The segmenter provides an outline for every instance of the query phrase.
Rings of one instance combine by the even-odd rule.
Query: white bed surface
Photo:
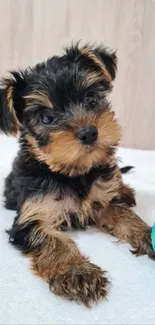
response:
[[[137,258],[130,253],[128,244],[117,244],[113,237],[91,230],[84,232],[75,232],[71,235],[77,242],[82,252],[89,256],[91,261],[97,264],[107,271],[112,284],[107,301],[102,301],[91,309],[76,304],[55,296],[49,290],[47,285],[40,279],[31,274],[29,267],[29,262],[27,258],[23,257],[12,247],[8,243],[8,239],[5,230],[11,226],[15,213],[4,209],[2,195],[4,178],[10,170],[12,161],[17,149],[16,140],[1,136],[0,139],[0,200],[0,324],[155,324],[155,263],[146,256]],[[135,170],[124,176],[125,181],[134,186],[137,192],[137,211],[141,216],[145,220],[152,226],[155,220],[155,152],[142,151],[125,149],[120,149],[117,154],[122,160],[122,165],[130,164],[135,166]]]

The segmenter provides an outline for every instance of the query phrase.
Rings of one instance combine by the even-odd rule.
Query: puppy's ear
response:
[[[26,83],[25,79],[24,74],[23,72],[11,72],[12,77],[7,79],[5,79],[1,82],[0,97],[0,131],[1,131],[7,134],[7,135],[16,136],[19,130],[20,124],[22,118],[22,114],[24,106],[24,100],[23,98],[24,90],[26,87]]]
[[[99,71],[100,74],[102,74],[105,84],[110,91],[111,88],[111,84],[113,80],[114,80],[116,76],[117,66],[117,59],[116,52],[111,52],[109,51],[105,48],[101,46],[95,47],[87,45],[80,49],[80,52],[87,57],[87,60],[91,61],[91,65],[93,69],[94,68],[95,71]]]
[[[72,45],[71,47],[66,49],[66,53],[68,57],[71,61],[77,62],[81,62],[82,65],[88,69],[93,70],[99,72],[99,75],[102,75],[104,81],[107,88],[108,89],[110,90],[112,81],[114,80],[116,76],[117,66],[117,59],[116,52],[112,52],[101,46],[96,47],[88,44],[84,46],[79,47],[79,43],[78,43],[74,46]]]
[[[100,46],[96,48],[95,47],[94,52],[97,57],[105,66],[107,70],[111,77],[111,81],[113,81],[115,79],[117,70],[117,66],[118,60],[116,54],[116,52],[112,52],[107,50],[107,49]]]

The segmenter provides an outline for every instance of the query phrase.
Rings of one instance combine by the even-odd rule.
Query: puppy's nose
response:
[[[77,134],[78,139],[80,140],[82,144],[89,145],[90,145],[94,144],[97,139],[98,134],[97,130],[95,126],[92,125],[84,128],[82,128],[80,129]]]

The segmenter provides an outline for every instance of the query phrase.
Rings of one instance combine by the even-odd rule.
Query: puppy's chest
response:
[[[94,224],[93,217],[96,213],[96,209],[106,207],[111,200],[116,196],[117,196],[119,184],[119,179],[115,173],[112,178],[104,180],[100,177],[92,183],[88,190],[86,195],[83,197],[78,196],[74,191],[69,194],[71,195],[66,195],[62,201],[58,201],[55,207],[57,212],[63,216],[63,220],[60,226],[60,230],[75,229],[85,229],[89,225]]]
[[[107,166],[107,167],[94,168],[90,173],[85,176],[70,178],[62,175],[52,174],[52,177],[37,177],[34,182],[29,182],[30,192],[33,197],[37,198],[37,209],[39,209],[39,217],[47,228],[52,227],[60,228],[61,230],[74,229],[85,229],[86,226],[93,223],[94,209],[99,206],[104,207],[117,195],[119,180],[117,170],[117,166],[113,165],[112,167]],[[33,186],[33,192],[31,191]]]

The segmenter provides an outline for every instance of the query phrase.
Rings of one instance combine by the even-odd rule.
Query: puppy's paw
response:
[[[132,253],[137,256],[144,255],[148,255],[151,259],[155,260],[155,253],[152,246],[151,235],[151,228],[148,228],[144,233],[139,243],[139,245],[135,250],[131,250]]]
[[[64,273],[59,273],[54,279],[50,280],[50,287],[51,291],[60,296],[63,296],[69,300],[75,300],[76,302],[85,304],[88,307],[90,307],[92,303],[97,301],[107,296],[107,288],[109,281],[105,276],[105,272],[99,267],[89,262],[86,262],[78,266],[70,265],[68,271]]]

